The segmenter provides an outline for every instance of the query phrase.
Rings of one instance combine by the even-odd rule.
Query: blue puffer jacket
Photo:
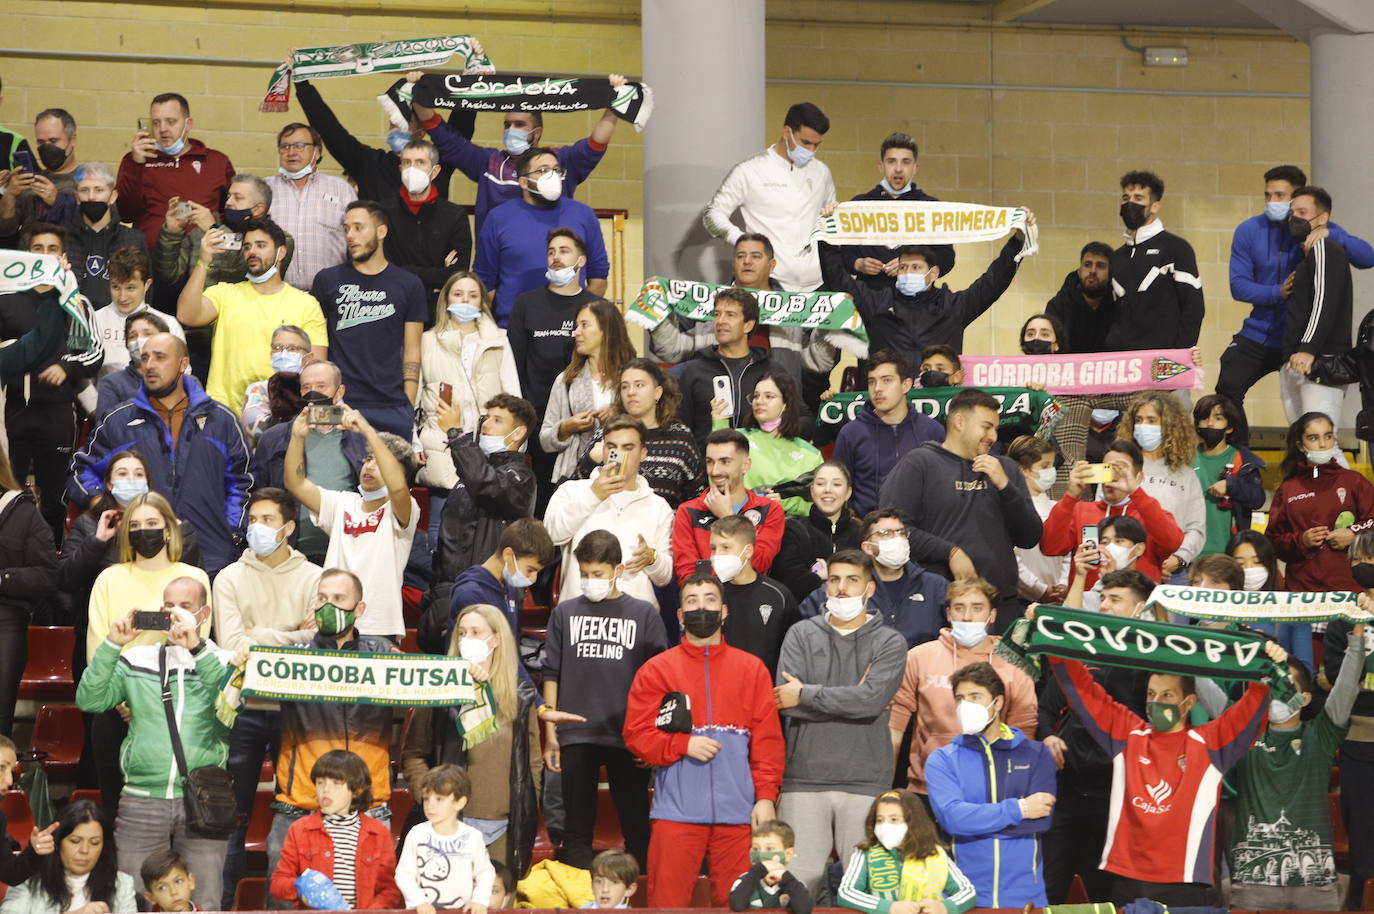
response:
[[[878,416],[871,403],[866,403],[855,419],[841,427],[832,458],[850,468],[853,492],[849,506],[859,518],[878,507],[879,490],[883,481],[903,455],[929,441],[942,442],[945,436],[944,425],[909,406],[907,418],[896,426],[889,425]]]
[[[890,589],[884,582],[878,581],[874,596],[869,600],[869,608],[878,610],[886,623],[905,637],[908,649],[935,639],[946,624],[945,606],[948,581],[938,573],[926,570],[914,561],[909,561],[903,570],[899,588],[905,597],[896,601],[889,599]],[[827,597],[824,584],[810,594],[799,606],[802,618],[808,618],[824,613]]]
[[[85,446],[75,454],[67,495],[83,509],[103,491],[103,481],[110,458],[121,450],[136,449],[147,463],[150,489],[166,496],[177,516],[197,528],[206,572],[213,575],[239,557],[234,539],[243,528],[251,479],[248,470],[249,452],[239,421],[231,410],[210,398],[195,379],[187,374],[182,378],[189,402],[174,448],[169,428],[149,402],[146,388],[140,387],[132,399],[112,410],[91,435]]]
[[[1304,254],[1301,245],[1290,237],[1287,220],[1275,222],[1262,213],[1239,224],[1234,232],[1229,266],[1231,295],[1236,301],[1252,302],[1252,311],[1243,324],[1239,334],[1266,347],[1282,349],[1288,302],[1281,295],[1282,284],[1303,260]],[[1335,223],[1328,223],[1329,237],[1344,248],[1352,265],[1360,269],[1374,268],[1374,247],[1364,240],[1349,234]]]
[[[978,894],[977,907],[1020,908],[1027,904],[1042,908],[1046,902],[1039,834],[1049,830],[1052,816],[1023,820],[1018,799],[1040,792],[1056,793],[1056,770],[1050,751],[1041,743],[1027,738],[1020,730],[1003,725],[1003,736],[989,745],[981,734],[960,736],[931,755],[924,767],[930,801],[940,825],[952,836],[954,856],[961,871],[974,883]]]

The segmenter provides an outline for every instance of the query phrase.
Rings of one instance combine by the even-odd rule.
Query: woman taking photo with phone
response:
[[[1184,534],[1183,543],[1162,562],[1163,583],[1187,584],[1186,565],[1202,553],[1206,537],[1206,508],[1203,491],[1193,464],[1197,453],[1198,439],[1192,420],[1177,398],[1166,392],[1148,391],[1138,395],[1122,414],[1117,434],[1118,439],[1133,440],[1141,449],[1144,459],[1142,488],[1156,499],[1163,508],[1171,514]]]
[[[163,609],[163,591],[170,582],[185,576],[202,584],[209,603],[210,583],[204,569],[183,563],[183,543],[180,524],[166,499],[155,491],[135,495],[124,508],[115,533],[120,559],[99,574],[91,591],[86,634],[86,664],[108,633],[114,620],[134,611],[159,612]],[[104,809],[113,817],[123,785],[118,753],[127,733],[127,708],[97,714],[92,725],[92,742]],[[136,645],[155,645],[164,642],[171,621],[163,614],[158,629],[143,629],[123,650]],[[210,622],[208,617],[200,629],[201,637],[210,637]]]

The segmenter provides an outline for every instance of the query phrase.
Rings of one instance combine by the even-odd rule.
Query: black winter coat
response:
[[[390,226],[384,245],[386,260],[417,276],[425,287],[430,307],[428,324],[434,320],[434,305],[440,288],[453,273],[469,269],[473,242],[467,213],[463,208],[443,198],[437,198],[420,206],[415,214],[401,200],[399,192],[378,202],[389,216]],[[456,257],[451,264],[444,263],[451,252],[456,252]]]
[[[780,549],[769,571],[769,575],[788,588],[799,603],[825,582],[811,570],[817,559],[828,559],[837,549],[858,548],[861,542],[861,527],[847,508],[833,525],[814,504],[808,516],[804,517],[793,516],[787,517]]]
[[[23,491],[0,511],[0,612],[21,612],[27,617],[32,615],[34,607],[51,597],[57,577],[57,556],[51,529],[43,519],[31,495]]]
[[[522,452],[503,451],[487,457],[469,434],[450,437],[449,448],[460,483],[450,491],[441,515],[439,540],[433,556],[432,571],[434,584],[451,583],[464,569],[484,561],[494,553],[507,526],[517,519],[532,516],[536,493],[536,479]]]

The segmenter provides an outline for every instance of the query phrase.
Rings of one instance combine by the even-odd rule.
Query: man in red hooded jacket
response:
[[[1085,526],[1097,526],[1105,516],[1124,515],[1138,519],[1145,528],[1147,539],[1145,551],[1134,566],[1158,583],[1161,577],[1161,563],[1178,549],[1183,539],[1183,534],[1172,514],[1163,508],[1156,499],[1140,487],[1143,479],[1143,454],[1133,441],[1117,440],[1108,446],[1103,462],[1112,470],[1112,481],[1101,483],[1102,497],[1095,501],[1080,501],[1091,472],[1087,462],[1079,461],[1071,471],[1066,492],[1045,520],[1040,546],[1042,553],[1050,556],[1073,554],[1082,541],[1082,531]],[[1096,580],[1096,571],[1092,570],[1085,585],[1090,588]]]
[[[218,213],[222,210],[229,186],[235,173],[228,156],[189,136],[193,125],[186,98],[178,93],[165,93],[155,96],[150,106],[150,131],[139,130],[119,166],[117,184],[120,214],[146,235],[149,251],[155,248],[158,234],[166,217],[168,200],[173,197],[198,204]]]

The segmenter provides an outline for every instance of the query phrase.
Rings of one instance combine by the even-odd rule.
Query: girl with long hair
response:
[[[743,480],[747,488],[772,490],[779,499],[788,515],[806,517],[810,512],[809,486],[812,474],[825,459],[816,447],[801,437],[801,393],[796,379],[776,368],[769,368],[757,382],[750,397],[750,408],[741,431],[749,441],[751,465]],[[728,428],[728,418],[713,417],[713,428]]]
[[[1274,546],[1266,535],[1248,527],[1237,532],[1227,544],[1226,554],[1234,558],[1241,567],[1244,581],[1243,589],[1247,591],[1280,591],[1285,589]],[[1307,623],[1271,623],[1247,622],[1247,626],[1276,636],[1281,646],[1294,658],[1302,661],[1311,670],[1314,657],[1311,625]]]
[[[1016,462],[1025,481],[1033,503],[1043,523],[1048,517],[1055,504],[1050,492],[1056,481],[1056,459],[1059,453],[1053,442],[1029,434],[1014,439],[1005,454]],[[1067,556],[1046,556],[1038,545],[1027,549],[1015,548],[1019,577],[1019,594],[1024,599],[1037,602],[1060,603],[1068,593],[1069,560]]]
[[[539,438],[541,446],[547,453],[558,453],[551,476],[555,485],[572,476],[580,458],[593,445],[599,424],[611,418],[623,370],[636,356],[624,319],[615,305],[602,299],[584,305],[577,313],[574,331],[574,352],[568,366],[552,387]]]
[[[872,914],[922,914],[925,902],[934,902],[948,914],[961,914],[974,906],[976,895],[974,887],[940,845],[936,826],[919,798],[907,791],[892,790],[879,795],[873,802],[864,822],[865,838],[859,843],[845,868],[837,895],[839,905]]]
[[[1362,591],[1352,575],[1345,551],[1355,536],[1350,525],[1374,518],[1374,486],[1357,472],[1340,466],[1336,459],[1339,452],[1331,419],[1322,413],[1310,412],[1299,417],[1289,428],[1282,468],[1284,479],[1272,498],[1267,531],[1278,558],[1285,562],[1288,591]]]
[[[1184,534],[1183,543],[1161,565],[1165,583],[1187,584],[1184,566],[1201,554],[1206,538],[1206,517],[1203,490],[1194,468],[1198,439],[1192,419],[1179,400],[1166,391],[1146,391],[1136,396],[1122,413],[1117,433],[1117,439],[1134,441],[1141,448],[1144,458],[1144,475],[1142,487],[1171,514]]]
[[[768,574],[789,589],[799,604],[824,583],[818,569],[839,549],[860,548],[862,533],[858,518],[854,517],[849,505],[853,492],[849,467],[832,460],[821,464],[815,471],[810,486],[811,509],[807,516],[788,516],[786,520],[781,546]]]
[[[402,770],[408,782],[414,784],[430,769],[446,763],[464,766],[472,779],[472,796],[463,813],[465,822],[482,832],[491,858],[510,867],[521,878],[530,867],[538,807],[537,786],[541,783],[542,765],[533,685],[517,677],[518,652],[510,624],[498,608],[483,603],[463,608],[456,617],[448,652],[469,661],[472,678],[483,685],[476,705],[416,710],[401,750]],[[418,803],[410,816],[410,825],[425,819]]]

